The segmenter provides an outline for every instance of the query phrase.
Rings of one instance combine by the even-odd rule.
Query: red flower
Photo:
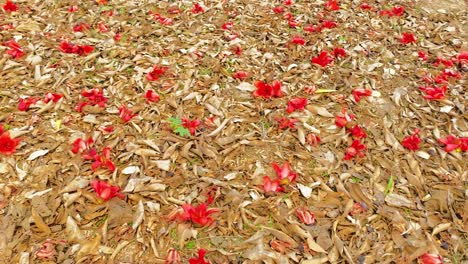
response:
[[[349,160],[354,157],[364,157],[365,155],[363,151],[367,149],[366,146],[361,143],[360,140],[354,140],[351,145],[351,146],[346,149],[344,160]]]
[[[206,250],[204,249],[200,249],[198,252],[198,258],[190,258],[189,260],[189,264],[210,264],[210,262],[205,261],[204,256],[205,258]]]
[[[458,62],[463,63],[467,63],[468,61],[468,51],[464,51],[460,52],[459,56],[458,54],[456,58]]]
[[[24,51],[14,39],[12,39],[3,43],[4,46],[8,47],[6,53],[10,55],[14,58],[17,59],[24,55]]]
[[[306,138],[306,140],[311,146],[315,146],[319,144],[321,140],[319,136],[318,136],[313,133],[309,133]]]
[[[348,214],[352,216],[355,215],[360,214],[366,212],[368,210],[367,205],[363,202],[358,202],[354,204],[352,210],[352,211]]]
[[[282,187],[279,179],[273,180],[272,180],[267,176],[265,175],[263,178],[263,186],[264,192],[268,193],[269,192],[280,192],[284,191],[284,188]]]
[[[450,153],[454,150],[464,152],[468,151],[468,137],[457,138],[457,137],[453,135],[450,135],[445,138],[441,138],[437,140],[445,146],[445,151]]]
[[[17,5],[12,2],[13,1],[7,0],[5,4],[4,3],[3,8],[5,11],[10,13],[18,10],[18,9]]]
[[[52,100],[55,103],[59,101],[63,96],[62,94],[52,93],[47,93],[45,96],[44,101],[43,99],[44,103],[47,103]]]
[[[125,123],[129,121],[134,117],[138,115],[136,114],[134,114],[132,110],[127,108],[125,105],[121,105],[118,110],[119,110],[119,116],[122,120]]]
[[[120,41],[121,39],[121,34],[117,32],[117,34],[116,32],[113,38],[116,42]]]
[[[372,8],[372,6],[368,5],[370,4],[364,3],[360,5],[360,8],[364,10],[371,10]]]
[[[293,3],[293,1],[291,0],[283,0],[283,4],[286,5],[292,5]]]
[[[299,26],[300,21],[298,19],[294,19],[292,18],[288,20],[288,24],[290,28],[297,28],[295,27]]]
[[[287,112],[290,113],[294,112],[296,110],[304,110],[304,109],[308,102],[307,98],[294,98],[289,101],[288,104]]]
[[[237,45],[232,47],[231,46],[231,51],[235,54],[239,56],[242,54],[242,50],[241,46]]]
[[[403,44],[416,43],[416,38],[413,33],[407,32],[403,32],[400,41]]]
[[[66,41],[62,41],[60,46],[59,49],[65,53],[69,53],[81,55],[86,55],[90,53],[94,50],[94,47],[87,45],[77,45]]]
[[[405,137],[402,141],[402,145],[406,148],[410,150],[417,150],[419,149],[419,145],[421,141],[421,140],[418,135],[418,134],[420,131],[419,129],[415,129],[412,135]]]
[[[159,79],[169,68],[167,67],[156,65],[155,64],[151,72],[149,72],[146,76],[147,80],[151,81],[155,81],[159,80]]]
[[[96,193],[98,197],[102,198],[105,201],[107,201],[113,198],[113,197],[117,197],[121,199],[124,199],[124,195],[120,192],[120,187],[111,185],[105,181],[97,180],[91,180],[90,184]]]
[[[199,4],[198,3],[194,3],[193,6],[192,11],[191,9],[192,13],[196,14],[204,12],[204,11],[203,7]]]
[[[336,0],[329,0],[325,3],[325,7],[329,10],[335,11],[340,10],[340,8]]]
[[[443,264],[443,260],[441,256],[434,254],[425,253],[418,259],[420,260],[422,264]]]
[[[27,111],[30,107],[30,105],[35,104],[35,103],[40,100],[37,98],[28,97],[26,98],[20,98],[19,100],[18,109],[21,111]]]
[[[331,29],[336,27],[337,25],[338,24],[334,22],[329,20],[324,20],[321,24],[320,28],[319,32],[320,31],[324,28]]]
[[[306,224],[307,225],[311,225],[315,223],[315,215],[309,209],[305,208],[299,208],[297,209],[296,210],[296,215],[302,223]]]
[[[104,108],[107,100],[108,99],[104,97],[103,90],[95,87],[95,88],[88,90],[86,89],[82,91],[81,95],[87,98],[88,100],[83,102],[79,102],[75,108],[76,111],[81,112],[83,111],[83,107],[87,105],[91,105],[92,106],[97,105],[102,108]]]
[[[317,31],[317,28],[313,25],[308,25],[303,27],[304,31],[311,33]]]
[[[432,64],[435,66],[439,66],[441,63],[444,64],[445,67],[451,67],[455,64],[450,60],[449,60],[439,57],[437,57],[436,61]]]
[[[262,97],[266,99],[268,99],[272,97],[282,97],[283,95],[282,91],[281,90],[281,82],[279,81],[275,81],[270,85],[265,83],[261,81],[257,81],[256,80],[255,85],[257,89],[253,94],[254,97]]]
[[[362,96],[371,96],[372,94],[372,90],[367,89],[363,89],[360,88],[352,90],[352,93],[356,102],[360,102]]]
[[[195,135],[196,131],[197,128],[201,125],[201,121],[197,119],[195,120],[190,120],[186,118],[181,118],[182,122],[182,126],[188,129],[189,129],[191,135]]]
[[[112,132],[114,131],[114,127],[110,125],[101,125],[96,129],[99,131],[103,133],[103,134],[107,134]]]
[[[68,12],[71,13],[75,12],[80,8],[76,5],[73,5],[69,7]]]
[[[323,51],[324,52],[321,52],[319,56],[315,57],[314,56],[311,60],[312,63],[320,65],[321,67],[325,67],[329,64],[333,62],[333,57],[329,56],[327,52]]]
[[[441,87],[429,87],[431,86],[424,87],[420,87],[418,88],[427,94],[424,97],[425,99],[430,100],[437,100],[444,99],[447,88],[447,86],[445,85]]]
[[[100,21],[97,26],[98,26],[99,31],[103,33],[108,32],[109,30],[109,28],[101,21]]]
[[[234,73],[233,74],[233,78],[242,80],[248,78],[249,74],[248,72],[242,71],[238,71]]]
[[[347,55],[346,50],[342,48],[336,48],[333,50],[333,54],[335,58],[342,57],[346,57]]]
[[[299,45],[305,45],[305,41],[303,37],[299,36],[295,36],[291,39],[291,43]]]
[[[110,147],[104,147],[102,151],[102,155],[98,155],[92,152],[94,152],[95,151],[90,151],[91,155],[91,158],[95,160],[92,164],[91,168],[94,172],[99,167],[103,168],[107,168],[109,171],[113,172],[115,171],[115,167],[114,163],[110,160],[111,151]]]
[[[277,123],[278,121],[279,126],[278,128],[282,130],[289,128],[292,130],[296,129],[295,128],[295,124],[297,121],[298,120],[293,118],[291,119],[290,119],[286,117],[276,119]]]
[[[418,56],[421,60],[426,61],[428,58],[426,53],[422,51],[418,51]]]
[[[231,30],[233,26],[234,23],[231,21],[229,22],[228,22],[224,24],[223,24],[221,28],[224,30]]]
[[[186,204],[182,205],[183,213],[179,213],[179,218],[183,221],[191,221],[192,223],[197,224],[201,226],[206,226],[211,225],[214,221],[209,215],[219,212],[219,210],[217,209],[208,209],[208,207],[206,203],[202,203],[195,207],[189,204]]]
[[[73,31],[76,32],[83,32],[84,30],[88,30],[90,27],[90,25],[86,23],[81,23],[79,24],[78,24],[73,27]]]
[[[93,143],[93,139],[92,138],[88,138],[86,141],[81,138],[77,138],[72,144],[72,152],[75,154],[80,153],[84,151],[89,149],[90,145]]]
[[[179,264],[181,263],[180,256],[177,250],[175,249],[170,249],[167,254],[165,261],[165,264]]]
[[[55,249],[55,244],[53,240],[49,239],[47,239],[41,246],[37,252],[36,251],[36,256],[41,259],[50,259],[54,256],[57,255],[57,251]]]
[[[447,69],[443,69],[441,75],[445,77],[451,77],[457,79],[461,79],[462,77],[460,73],[453,69],[449,69],[445,68]]]
[[[360,125],[355,125],[353,128],[348,131],[349,132],[357,139],[359,139],[367,137],[367,135],[365,131],[360,127],[358,126]]]
[[[404,7],[402,6],[394,6],[391,11],[394,16],[400,16],[404,14]]]
[[[288,12],[284,14],[283,17],[285,20],[289,20],[294,19],[294,17],[292,13],[290,12]]]
[[[284,8],[280,6],[277,6],[273,8],[273,12],[277,14],[283,13],[284,12]]]
[[[167,10],[167,13],[172,14],[178,14],[182,12],[178,7],[174,6],[173,7],[169,7]]]
[[[12,155],[12,154],[16,152],[16,148],[19,143],[22,140],[20,139],[12,139],[9,134],[8,132],[3,132],[0,136],[0,153],[6,156]]]
[[[148,89],[145,94],[146,101],[149,102],[158,102],[160,100],[160,96],[153,90],[152,89]]]
[[[286,160],[283,164],[283,166],[281,167],[276,163],[274,162],[271,164],[277,175],[279,181],[280,179],[280,183],[284,184],[291,183],[295,181],[297,177],[297,173],[293,172],[291,169],[290,165]]]

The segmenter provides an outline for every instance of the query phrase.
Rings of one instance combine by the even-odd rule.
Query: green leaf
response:
[[[194,240],[192,240],[188,242],[186,246],[187,249],[194,249],[196,245]]]
[[[168,120],[172,128],[173,126],[173,128],[181,125],[182,125],[182,122],[180,118],[176,117],[169,117]]]
[[[178,134],[183,137],[191,135],[190,134],[190,133],[188,129],[184,127],[180,126],[178,126],[175,130],[174,128],[174,132]]]
[[[387,184],[387,186],[384,192],[385,195],[389,194],[391,191],[394,185],[394,180],[393,176],[390,176],[390,178]]]
[[[104,6],[101,8],[101,12],[111,10],[113,9],[113,6]]]

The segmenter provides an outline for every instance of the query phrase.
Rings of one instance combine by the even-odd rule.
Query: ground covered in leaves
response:
[[[467,15],[464,1],[332,1],[279,0],[171,1],[62,1],[0,1],[0,260],[16,263],[213,263],[467,263],[468,202],[466,152],[468,148],[468,131],[466,115]]]

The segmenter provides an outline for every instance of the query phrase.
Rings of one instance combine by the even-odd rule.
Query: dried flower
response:
[[[307,225],[311,225],[315,223],[315,215],[309,209],[305,208],[299,208],[297,209],[296,210],[296,215],[302,223],[306,224]]]
[[[319,144],[321,140],[319,136],[318,136],[313,133],[309,133],[306,137],[306,141],[312,146],[315,146]]]
[[[124,199],[124,195],[120,192],[120,187],[111,185],[105,181],[97,180],[91,180],[90,184],[96,193],[98,197],[102,198],[105,201],[107,201],[113,198],[113,197],[117,197],[121,199]]]

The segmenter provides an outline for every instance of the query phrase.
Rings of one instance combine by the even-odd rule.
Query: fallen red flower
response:
[[[359,88],[357,89],[352,90],[352,93],[356,102],[360,102],[362,96],[367,96],[365,97],[373,95],[372,94],[372,90]]]
[[[415,36],[410,32],[403,32],[400,41],[403,44],[416,43],[417,40]]]
[[[6,51],[6,53],[12,56],[13,58],[17,59],[24,55],[24,51],[14,39],[12,39],[10,40],[3,43],[3,45],[9,48]]]
[[[330,29],[335,28],[337,25],[337,23],[333,21],[328,20],[324,20],[321,24],[319,28],[319,32],[320,31],[325,28]]]
[[[404,13],[404,7],[402,6],[394,6],[391,11],[392,13],[392,15],[397,16],[402,16]]]
[[[76,5],[73,5],[69,7],[68,12],[71,13],[75,12],[80,8]]]
[[[7,0],[5,4],[4,3],[3,8],[5,11],[10,13],[18,10],[18,9],[17,5],[12,2],[13,1]]]
[[[245,79],[249,76],[249,73],[244,71],[238,71],[232,74],[233,78],[242,80]]]
[[[190,204],[186,204],[182,205],[183,212],[178,215],[179,219],[183,221],[190,221],[195,224],[197,224],[201,226],[206,226],[210,225],[215,221],[209,216],[212,214],[219,212],[219,210],[217,209],[208,209],[208,207],[206,203],[202,203],[195,207]]]
[[[111,185],[105,181],[97,180],[91,180],[90,184],[96,193],[98,197],[102,198],[105,201],[107,201],[113,198],[113,197],[117,197],[121,199],[124,199],[124,195],[120,192],[120,187]]]
[[[418,56],[421,60],[426,61],[428,58],[426,53],[422,51],[418,51]]]
[[[154,90],[150,89],[148,89],[145,94],[145,99],[146,97],[147,102],[156,102],[160,101],[160,97],[159,94],[157,94]]]
[[[99,168],[103,168],[107,169],[112,172],[116,171],[115,170],[115,166],[114,164],[110,159],[111,151],[110,147],[104,147],[102,151],[102,155],[97,155],[97,153],[92,153],[92,151],[90,151],[91,155],[91,158],[95,160],[94,161],[91,166],[91,169],[94,171]]]
[[[365,131],[360,127],[358,126],[360,125],[355,125],[353,128],[348,131],[349,132],[357,139],[359,139],[367,137],[367,135]]]
[[[231,47],[231,51],[235,54],[239,56],[242,55],[242,47],[238,45]]]
[[[450,135],[445,138],[442,138],[438,139],[438,143],[439,142],[445,146],[445,151],[449,153],[453,151],[464,152],[468,151],[468,137],[457,138],[457,137],[453,135]]]
[[[86,23],[82,23],[78,24],[73,27],[73,31],[76,32],[82,32],[89,29],[90,27],[90,25]]]
[[[182,122],[182,126],[188,129],[191,135],[195,135],[196,131],[197,128],[201,125],[201,121],[197,119],[195,120],[191,120],[187,118],[181,118]]]
[[[346,126],[348,122],[349,122],[356,117],[352,114],[348,114],[345,112],[344,111],[344,116],[335,116],[335,122],[336,126],[340,127],[341,128]]]
[[[291,0],[283,0],[283,4],[286,5],[292,5],[293,3],[293,1]]]
[[[284,188],[282,187],[279,179],[273,180],[272,180],[267,176],[265,175],[263,178],[263,188],[264,192],[268,193],[269,192],[280,192],[284,191]]]
[[[287,113],[291,113],[297,110],[299,110],[303,111],[308,102],[307,98],[292,98],[288,103]]]
[[[88,89],[84,89],[80,94],[88,99],[85,101],[79,102],[75,108],[76,111],[81,112],[83,111],[83,107],[87,105],[89,105],[93,106],[97,105],[103,109],[108,98],[104,97],[103,90],[95,87],[96,88]]]
[[[312,146],[315,146],[319,144],[321,140],[319,136],[318,136],[313,133],[309,133],[306,137],[306,141]]]
[[[277,6],[272,9],[274,13],[279,14],[284,12],[284,8],[280,6]]]
[[[445,94],[447,90],[447,86],[445,85],[441,87],[433,87],[429,86],[425,87],[420,87],[418,88],[427,94],[424,97],[425,99],[430,100],[438,100],[443,99],[445,98]]]
[[[277,163],[273,162],[271,165],[275,171],[277,175],[278,179],[282,184],[287,184],[291,183],[295,181],[297,177],[297,173],[293,172],[291,169],[290,165],[286,160],[281,168]]]
[[[193,3],[192,13],[196,14],[204,12],[204,11],[203,7],[199,4],[197,3]]]
[[[159,80],[159,78],[170,68],[166,67],[157,65],[154,65],[152,71],[150,72],[146,75],[147,80],[151,81],[155,81]]]
[[[307,225],[311,225],[315,223],[315,215],[309,209],[305,208],[299,208],[297,209],[296,210],[296,215],[302,223],[306,224]]]
[[[281,82],[279,81],[275,81],[270,85],[265,83],[261,81],[257,81],[256,80],[255,85],[257,89],[253,94],[254,97],[262,97],[266,99],[268,99],[272,97],[282,97],[283,95],[281,88]]]
[[[343,58],[347,56],[346,50],[342,48],[336,48],[333,50],[333,54],[335,58],[341,57]]]
[[[55,243],[53,240],[49,239],[47,239],[41,246],[36,253],[36,256],[41,259],[50,259],[57,255],[57,251],[55,249]]]
[[[305,45],[305,41],[303,37],[299,36],[295,36],[291,39],[291,43],[298,45]]]
[[[210,262],[205,261],[205,255],[207,251],[204,249],[200,249],[198,252],[198,258],[190,258],[189,260],[189,264],[210,264]]]
[[[366,146],[361,143],[360,140],[354,140],[351,145],[351,146],[347,148],[345,153],[344,160],[349,160],[357,156],[358,157],[364,157],[365,155],[363,151],[367,149]]]
[[[460,55],[459,53],[456,58],[458,62],[463,63],[468,63],[468,51],[462,51],[461,53],[460,51]]]
[[[94,47],[87,45],[77,45],[66,41],[62,41],[60,47],[59,45],[59,49],[65,53],[81,55],[86,55],[90,53],[94,50]]]
[[[323,51],[324,52],[321,52],[319,56],[315,57],[314,56],[311,60],[312,63],[320,65],[321,67],[325,67],[329,64],[333,62],[333,57],[329,56],[327,52]]]
[[[104,33],[109,31],[109,28],[103,23],[105,22],[100,21],[97,25],[98,28],[100,32]]]
[[[402,145],[406,148],[412,150],[417,150],[419,149],[419,145],[421,141],[421,140],[418,135],[418,134],[420,131],[419,129],[415,129],[412,135],[405,137],[402,141]]]
[[[441,63],[446,67],[452,67],[454,65],[453,61],[446,59],[445,59],[441,57],[437,57],[436,61],[432,64],[435,66],[439,66]]]
[[[425,253],[418,259],[420,260],[422,264],[443,264],[443,260],[441,256],[434,254]]]
[[[372,6],[368,5],[370,4],[364,3],[360,5],[360,8],[364,10],[371,10],[372,8]]]
[[[297,121],[298,120],[293,118],[291,119],[290,119],[286,117],[281,117],[283,118],[276,118],[277,123],[278,121],[279,127],[277,127],[281,130],[283,130],[289,128],[292,130],[296,129],[295,128],[295,124]]]
[[[228,22],[224,24],[223,24],[221,28],[224,30],[231,30],[233,26],[234,23],[231,21],[229,22]]]
[[[299,19],[295,18],[297,19],[292,18],[288,20],[288,24],[290,28],[297,28],[295,27],[299,26],[300,23]]]
[[[77,138],[72,144],[72,149],[71,151],[75,154],[84,152],[85,150],[89,150],[90,147],[93,142],[94,142],[92,138],[87,138],[89,139],[85,140],[81,138]]]
[[[319,30],[313,25],[308,25],[303,27],[304,31],[311,33]]]
[[[134,117],[138,115],[136,114],[134,114],[132,110],[128,108],[124,105],[122,105],[118,108],[119,112],[119,116],[122,120],[125,123],[129,121]]]
[[[36,102],[40,100],[38,98],[28,97],[26,98],[20,98],[19,100],[18,109],[21,111],[25,111],[29,110],[29,109],[31,105],[36,103]]]
[[[336,0],[328,0],[325,4],[326,9],[334,11],[340,10],[340,8]]]
[[[63,96],[62,94],[52,93],[47,93],[45,96],[44,101],[43,99],[44,103],[48,103],[49,101],[53,101],[55,103],[59,101]]]
[[[8,156],[13,154],[16,152],[16,148],[21,140],[22,139],[15,139],[11,138],[8,132],[3,132],[0,136],[0,153],[6,156]]]
[[[165,264],[180,264],[181,262],[180,256],[177,250],[175,249],[170,249],[168,252],[165,260]]]

